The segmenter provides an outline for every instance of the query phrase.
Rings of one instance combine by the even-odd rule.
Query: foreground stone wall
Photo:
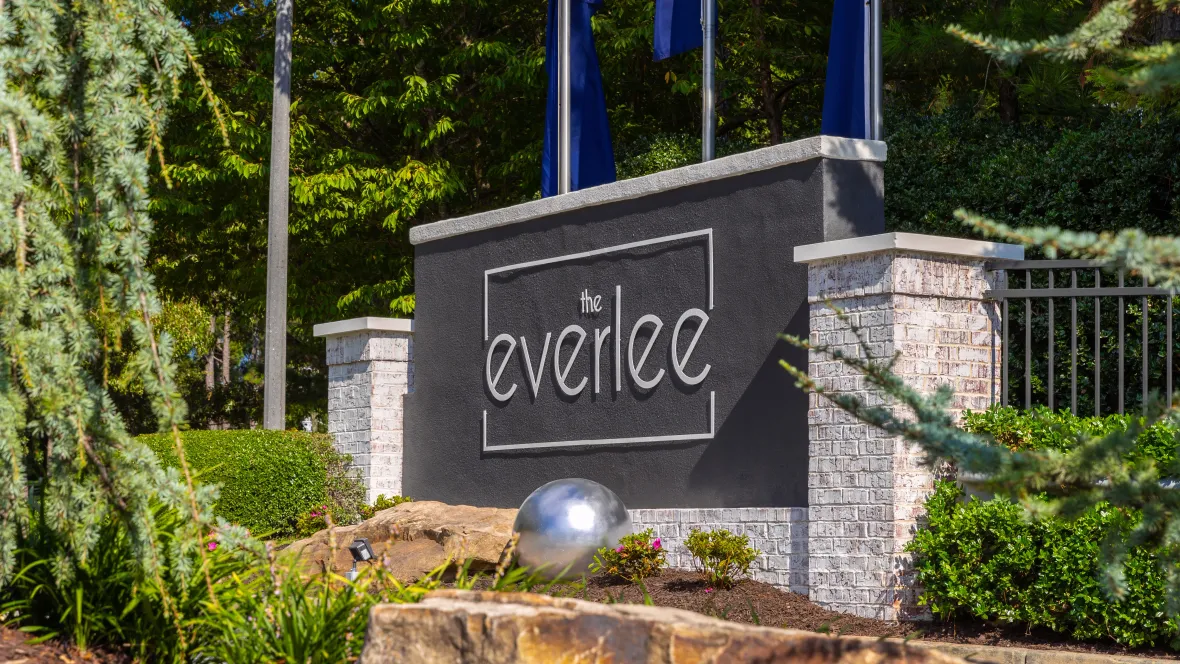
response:
[[[826,257],[809,261],[810,342],[828,345],[849,355],[863,356],[855,328],[874,357],[886,359],[896,354],[895,374],[929,394],[942,384],[955,389],[954,410],[988,408],[999,396],[1000,323],[996,303],[983,299],[987,290],[1004,287],[1004,272],[985,269],[991,243],[949,241],[943,252],[907,250],[905,241],[890,249]],[[934,474],[921,465],[922,456],[914,446],[859,422],[823,398],[812,393],[809,414],[809,592],[812,600],[827,608],[879,619],[921,617],[905,545],[912,539],[925,500],[933,488]],[[812,351],[807,372],[822,387],[856,394],[872,405],[884,404],[882,397],[870,390],[863,376],[841,362]]]
[[[420,664],[548,664],[552,662],[643,662],[649,664],[746,663],[789,664],[965,664],[964,660],[884,639],[848,637],[838,638],[808,632],[740,624],[673,608],[624,604],[607,604],[533,594],[444,590],[431,592],[420,604],[377,604],[370,612],[361,664],[412,662]]]
[[[762,552],[751,571],[751,576],[756,580],[773,585],[781,589],[808,594],[808,516],[806,508],[724,508],[720,509],[643,509],[630,511],[635,532],[651,527],[661,539],[662,546],[667,550],[669,567],[677,569],[693,569],[693,560],[684,543],[694,527],[703,530],[725,529],[737,534],[746,534],[750,539],[751,545]]]

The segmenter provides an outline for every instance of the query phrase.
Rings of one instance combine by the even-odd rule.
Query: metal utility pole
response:
[[[268,227],[267,285],[266,292],[263,427],[267,429],[280,430],[285,428],[285,381],[286,359],[289,171],[293,0],[276,0],[275,48]]]
[[[558,194],[566,194],[572,190],[571,116],[571,0],[559,0],[558,5],[558,184]]]
[[[883,64],[881,26],[882,28],[882,0],[869,0],[868,24],[870,50],[869,48],[870,68],[869,97],[868,101],[870,110],[868,139],[876,140],[883,140],[884,136],[883,109]]]
[[[701,20],[703,35],[702,66],[702,161],[714,160],[715,138],[715,65],[714,58],[717,20],[715,0],[702,0],[702,16]]]

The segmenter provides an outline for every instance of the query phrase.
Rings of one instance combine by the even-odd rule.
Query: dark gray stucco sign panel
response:
[[[665,443],[713,438],[715,431],[715,394],[707,388],[712,365],[699,359],[716,354],[716,342],[708,326],[713,305],[712,229],[703,229],[490,269],[486,273],[485,390],[490,399],[483,415],[483,448],[484,452],[639,443]]]
[[[815,140],[814,150],[779,148],[615,184],[515,208],[415,229],[416,251],[415,392],[407,397],[403,480],[406,493],[420,499],[493,506],[517,506],[536,486],[561,477],[586,477],[611,487],[629,507],[805,506],[807,502],[807,400],[777,363],[782,357],[805,366],[806,355],[781,343],[779,333],[808,334],[806,268],[792,263],[793,246],[883,231],[879,145],[860,141],[834,144],[866,150],[870,158],[855,159]]]

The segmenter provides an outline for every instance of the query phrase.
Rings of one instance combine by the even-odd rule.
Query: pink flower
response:
[[[219,544],[215,541],[210,541],[207,545],[207,549],[211,552],[217,549],[218,545]]]
[[[711,587],[709,587],[705,589],[705,593],[711,593],[715,590]]]
[[[660,538],[656,538],[652,544],[652,548],[655,550],[659,550],[661,547],[661,540]]]
[[[617,553],[622,553],[624,550],[624,546],[620,545],[619,545],[616,550]]]

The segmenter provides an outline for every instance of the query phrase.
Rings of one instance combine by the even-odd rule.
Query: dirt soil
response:
[[[0,664],[124,664],[130,660],[123,656],[93,651],[82,654],[76,649],[54,641],[33,645],[27,644],[25,633],[0,626]]]
[[[661,575],[645,582],[646,591],[655,605],[689,610],[715,617],[739,622],[836,634],[881,637],[910,637],[925,640],[967,644],[1061,650],[1076,652],[1156,657],[1180,660],[1180,653],[1164,648],[1129,649],[1112,643],[1077,642],[1047,630],[1027,631],[1021,627],[973,621],[956,623],[920,622],[893,623],[836,613],[819,607],[800,594],[781,591],[767,584],[749,580],[740,582],[731,590],[711,588],[696,573],[666,570]],[[643,603],[643,593],[637,585],[595,576],[584,591],[572,595],[593,601]]]

